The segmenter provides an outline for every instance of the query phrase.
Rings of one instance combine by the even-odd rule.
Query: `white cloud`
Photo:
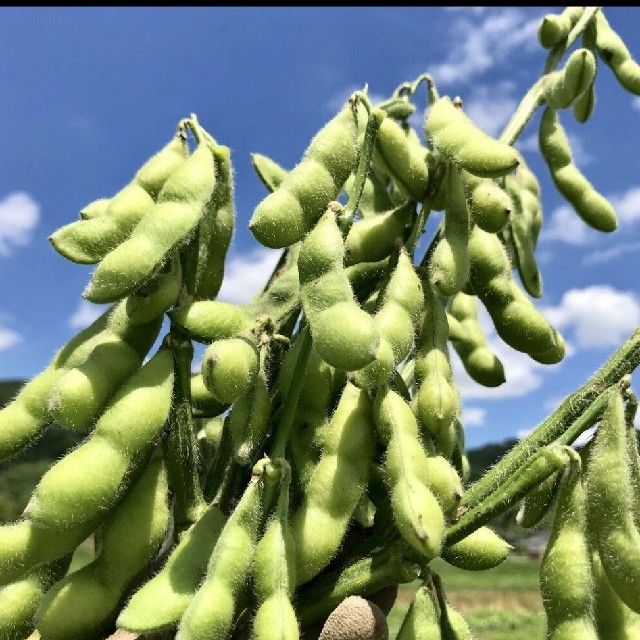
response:
[[[259,248],[239,257],[234,257],[229,260],[225,269],[225,275],[218,299],[228,302],[238,304],[247,302],[264,287],[280,256],[280,252],[268,249]]]
[[[609,199],[617,214],[620,223],[623,224],[637,221],[640,217],[640,186],[635,186],[630,188],[624,193],[620,195],[611,195]]]
[[[474,86],[469,97],[464,100],[464,111],[476,125],[490,135],[496,137],[513,114],[517,106],[517,101],[514,96],[515,90],[515,84],[508,82],[503,82],[495,86],[479,85]]]
[[[593,427],[580,434],[572,444],[575,448],[581,449],[589,441],[596,431],[597,427]]]
[[[0,351],[3,351],[9,349],[22,340],[22,337],[15,331],[4,326],[0,326]]]
[[[582,264],[585,265],[593,265],[602,264],[616,259],[627,253],[633,253],[640,250],[640,241],[636,242],[630,243],[622,243],[607,249],[592,252],[583,259]]]
[[[540,242],[558,241],[574,245],[585,245],[596,240],[598,236],[599,232],[589,227],[585,223],[573,209],[570,205],[562,205],[556,209],[552,213],[549,221],[543,224],[540,236]]]
[[[558,306],[540,309],[554,327],[569,332],[578,348],[595,348],[617,346],[623,341],[640,325],[640,302],[633,292],[619,291],[608,285],[595,285],[582,289],[572,289],[566,292]]]
[[[93,304],[85,300],[81,300],[76,309],[69,319],[69,326],[74,329],[83,329],[91,324],[104,312],[104,308]]]
[[[519,138],[515,145],[516,149],[521,153],[526,153],[539,154],[539,149],[538,134],[531,134],[523,138]]]
[[[634,96],[632,100],[632,106],[636,109],[640,110],[640,96]]]
[[[507,8],[499,7],[486,12],[475,12],[470,18],[465,16],[456,20],[446,40],[453,43],[449,55],[445,61],[432,67],[433,77],[437,84],[442,85],[458,84],[474,80],[480,74],[494,67],[494,63],[502,61],[509,63],[513,53],[519,50],[532,50],[538,48],[536,35],[539,19],[539,15],[531,18],[529,13],[513,7]]]
[[[485,423],[486,411],[484,408],[476,407],[463,407],[461,418],[461,420],[465,427],[482,427]]]
[[[40,215],[40,207],[28,193],[19,191],[10,193],[0,203],[0,256],[7,257],[12,253],[12,246],[27,246],[31,240],[34,229],[38,223]]]

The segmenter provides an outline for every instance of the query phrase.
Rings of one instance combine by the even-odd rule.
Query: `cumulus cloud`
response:
[[[85,328],[94,322],[104,311],[104,307],[95,305],[85,300],[81,300],[73,314],[70,317],[68,323],[72,329],[80,330]]]
[[[455,21],[447,40],[456,44],[451,47],[449,56],[441,63],[432,67],[433,78],[440,85],[461,84],[474,79],[480,74],[494,67],[495,62],[509,61],[513,53],[524,50],[532,51],[538,48],[536,34],[540,15],[531,17],[531,13],[514,7],[499,8],[473,13],[469,16],[462,12],[458,14],[459,18]]]
[[[640,250],[640,241],[636,242],[630,243],[621,243],[607,249],[592,252],[585,257],[582,262],[583,265],[595,265],[602,264],[616,259],[628,253],[634,253]]]
[[[5,326],[0,326],[0,351],[4,351],[12,347],[22,340],[22,337],[15,331]]]
[[[520,153],[524,153],[539,154],[538,134],[531,134],[519,139],[514,145]]]
[[[237,257],[233,257],[227,262],[223,284],[218,297],[223,301],[237,304],[246,303],[265,286],[268,277],[276,266],[281,252],[263,248],[259,248]]]
[[[634,96],[632,100],[632,106],[640,111],[640,96]]]
[[[603,348],[617,346],[629,336],[640,324],[640,301],[632,291],[620,291],[608,285],[594,285],[583,289],[571,289],[564,294],[559,305],[545,308],[541,310],[553,326],[568,334],[578,348]]]
[[[33,232],[38,223],[40,215],[40,205],[26,192],[19,191],[8,194],[4,199],[0,200],[0,256],[6,257],[10,256],[14,247],[28,245],[32,238]]]
[[[543,224],[540,236],[540,242],[558,241],[573,245],[586,245],[596,241],[600,232],[588,227],[570,205],[562,205],[553,211],[548,222],[547,221]]]
[[[609,199],[617,214],[620,224],[632,223],[640,219],[640,186],[635,186],[630,188],[625,193],[610,196]]]
[[[476,407],[468,407],[464,406],[462,410],[461,420],[465,427],[482,427],[485,423],[486,411],[484,408]]]
[[[468,98],[464,98],[464,111],[476,125],[490,135],[496,137],[513,114],[518,102],[515,96],[515,84],[508,82],[503,82],[495,86],[482,85],[474,86]]]

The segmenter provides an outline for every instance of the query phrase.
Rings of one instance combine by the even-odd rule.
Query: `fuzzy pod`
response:
[[[56,582],[62,578],[68,569],[72,555],[68,555],[63,558],[40,566],[25,574],[15,581],[0,588],[0,637],[4,640],[24,640],[35,628],[34,616],[45,594]]]
[[[259,371],[259,355],[255,344],[249,339],[242,337],[234,337],[216,341],[211,344],[204,353],[202,363],[202,376],[205,386],[218,401],[224,404],[232,404],[247,392],[254,384]]]
[[[212,299],[217,296],[223,281],[226,255],[232,239],[235,222],[235,213],[233,171],[230,156],[230,150],[227,146],[215,145],[212,150],[215,165],[216,179],[215,187],[206,205],[202,219],[197,231],[198,254],[196,268],[194,296],[198,299]]]
[[[156,458],[149,465],[122,501],[106,521],[103,531],[100,551],[95,560],[57,583],[45,596],[39,608],[36,618],[36,625],[42,636],[54,640],[84,640],[106,629],[116,616],[121,602],[127,590],[147,566],[158,550],[165,536],[169,521],[167,474],[162,459]],[[136,527],[131,527],[132,520],[136,522]]]
[[[351,228],[345,242],[345,256],[344,265],[348,266],[363,262],[376,262],[390,255],[392,251],[397,238],[403,238],[407,225],[415,214],[416,209],[414,201],[405,204],[380,214],[357,221]]]
[[[516,168],[519,162],[519,155],[513,148],[492,138],[476,127],[462,111],[454,106],[449,97],[443,97],[436,101],[429,109],[424,123],[425,137],[435,149],[448,158],[453,159],[463,169],[476,176],[493,178],[506,175]]]
[[[609,582],[622,601],[636,613],[640,613],[640,534],[634,525],[631,506],[632,490],[626,440],[626,427],[622,394],[617,392],[611,398],[605,410],[592,448],[586,476],[589,528],[592,544],[597,550]]]
[[[195,417],[210,418],[220,416],[229,408],[229,404],[219,402],[209,391],[206,387],[201,374],[194,374],[191,378],[190,386],[191,388],[191,398],[192,410]]]
[[[487,570],[495,567],[502,563],[508,556],[513,547],[504,540],[488,527],[480,527],[479,529],[457,543],[443,549],[442,558],[451,565],[464,570],[477,571]]]
[[[412,143],[405,134],[402,127],[391,118],[385,118],[382,122],[375,141],[374,159],[380,163],[404,195],[415,201],[420,202],[426,198],[429,181],[429,171],[426,160],[427,150],[419,145]]]
[[[544,518],[552,508],[556,498],[560,484],[560,474],[557,473],[550,476],[527,495],[522,502],[515,521],[523,528],[528,529],[536,527]]]
[[[446,182],[447,186],[444,225],[440,238],[431,255],[428,268],[429,274],[429,282],[444,296],[452,296],[462,290],[469,278],[469,259],[468,252],[469,230],[469,215],[461,175],[454,163],[450,163],[447,169]]]
[[[429,286],[425,286],[425,312],[420,328],[415,359],[415,373],[418,391],[414,397],[416,415],[425,429],[436,438],[450,427],[460,411],[459,400],[453,379],[449,358],[447,342],[449,332],[445,310],[438,293]]]
[[[596,58],[596,72],[594,75],[594,80],[582,96],[576,99],[572,105],[572,112],[577,122],[584,123],[588,120],[595,106],[596,99],[595,92],[595,75],[597,75],[598,64]],[[595,25],[595,21],[591,20],[583,32],[582,41],[582,46],[593,54],[596,55]]]
[[[171,627],[179,621],[192,599],[206,571],[207,563],[226,520],[224,514],[213,505],[194,525],[183,534],[178,545],[172,551],[162,569],[136,591],[118,617],[116,626],[133,632],[150,633]]]
[[[394,205],[389,193],[381,180],[372,169],[365,181],[359,204],[359,210],[364,218],[369,218],[378,214],[385,213],[394,208]],[[355,174],[352,173],[346,181],[344,189],[348,195],[351,193],[355,179]]]
[[[253,168],[261,181],[268,190],[272,193],[279,187],[287,176],[288,172],[275,162],[266,156],[256,153],[250,153]]]
[[[321,129],[312,140],[300,163],[290,171],[277,189],[258,204],[249,223],[249,229],[260,243],[270,248],[282,248],[301,240],[323,214],[330,202],[336,199],[349,175],[357,166],[357,119],[351,107],[347,106]]]
[[[539,25],[537,34],[540,44],[545,48],[551,49],[567,38],[571,30],[579,20],[584,11],[584,7],[568,7],[560,14],[548,14],[544,16]]]
[[[203,300],[192,302],[172,310],[168,314],[171,320],[187,333],[189,337],[199,342],[208,343],[227,338],[231,338],[250,326],[251,322],[241,307],[233,304],[216,301]]]
[[[542,295],[542,278],[535,259],[533,238],[525,212],[521,196],[524,191],[520,186],[515,176],[509,175],[505,177],[505,188],[514,206],[510,220],[511,239],[515,253],[516,265],[522,282],[528,294],[539,299]]]
[[[368,394],[347,382],[335,411],[325,432],[321,458],[310,479],[301,505],[291,518],[291,531],[295,545],[295,562],[298,585],[306,582],[315,576],[329,563],[340,547],[353,513],[361,499],[367,483],[374,445],[374,435],[372,431],[372,409]]]
[[[559,362],[564,355],[564,344],[558,334],[535,307],[513,280],[509,259],[503,246],[498,238],[475,227],[471,233],[469,248],[471,267],[470,281],[474,291],[483,303],[492,318],[496,330],[503,341],[513,348],[549,364]]]
[[[224,640],[228,635],[233,624],[239,597],[249,577],[254,560],[260,517],[261,519],[263,482],[260,476],[253,475],[240,501],[222,529],[209,560],[206,574],[181,619],[176,636],[176,640]]]
[[[467,372],[472,379],[485,386],[494,387],[501,385],[506,380],[503,366],[501,362],[489,348],[477,318],[477,308],[475,297],[461,292],[453,297],[450,303],[447,319],[450,329],[450,339]],[[455,333],[451,328],[456,327]]]
[[[493,180],[486,178],[479,178],[464,170],[461,173],[467,201],[468,210],[473,222],[486,232],[496,233],[505,227],[509,218],[513,205],[507,193]]]
[[[346,598],[331,612],[324,624],[320,633],[318,640],[388,640],[388,625],[384,614],[376,604],[359,596],[354,595]]]
[[[560,192],[586,224],[600,231],[611,232],[617,228],[617,220],[615,212],[610,203],[600,194],[593,187],[590,183],[573,163],[569,142],[555,112],[547,107],[540,122],[539,137],[540,150],[549,168],[553,181]]]
[[[92,436],[48,470],[36,488],[25,512],[29,519],[43,526],[63,529],[73,524],[81,524],[107,514],[118,498],[118,490],[137,457],[154,441],[161,431],[168,417],[172,394],[174,367],[171,349],[162,348],[117,391],[99,420]]]
[[[298,259],[302,305],[310,327],[314,348],[325,361],[336,368],[348,371],[360,369],[374,359],[380,343],[379,333],[371,316],[361,309],[355,301],[350,283],[343,267],[344,247],[342,236],[337,224],[335,211],[330,206],[303,242]]]
[[[398,364],[406,358],[412,348],[416,327],[424,306],[424,296],[420,279],[416,274],[411,259],[403,248],[399,255],[397,264],[392,274],[383,296],[381,307],[374,317],[374,321],[380,333],[380,347],[375,360],[355,373],[353,379],[356,385],[365,388],[373,388],[386,383]]]
[[[455,518],[463,491],[461,479],[453,465],[443,455],[429,455],[426,460],[425,464],[424,475],[426,479],[426,485],[436,497],[441,507],[444,514],[447,518]]]
[[[466,621],[460,612],[455,609],[447,602],[445,607],[441,607],[441,628],[442,640],[473,640],[473,637]]]
[[[111,198],[101,198],[93,201],[89,203],[83,207],[80,212],[80,218],[85,220],[89,219],[103,215],[106,211]]]
[[[158,201],[142,219],[127,239],[112,250],[102,259],[83,294],[86,299],[99,303],[112,301],[125,296],[147,281],[164,262],[169,254],[185,242],[201,220],[205,206],[213,191],[215,184],[214,164],[211,151],[206,144],[201,143],[184,164],[173,173],[164,185],[158,197]]]
[[[140,168],[132,182],[110,199],[107,207],[103,214],[69,224],[53,233],[49,239],[56,251],[71,261],[83,264],[91,264],[99,262],[112,250],[125,241],[144,217],[154,208],[154,204],[160,190],[169,178],[185,164],[188,154],[186,142],[181,134],[177,134],[172,141]]]
[[[441,640],[440,621],[440,616],[435,599],[429,588],[425,585],[418,586],[418,588],[407,612],[404,617],[396,639],[397,640]]]
[[[640,66],[632,57],[628,49],[616,32],[612,29],[601,9],[596,14],[595,18],[596,32],[596,45],[598,53],[604,62],[611,68],[620,84],[628,91],[636,95],[640,95]]]
[[[426,454],[419,438],[418,424],[411,410],[402,397],[387,387],[383,387],[378,390],[375,401],[373,415],[379,438],[386,445],[386,461],[385,468],[391,492],[391,502],[396,525],[403,538],[428,561],[441,553],[444,531],[444,517],[439,502],[428,486]]]
[[[570,55],[564,68],[560,70],[544,75],[542,81],[542,88],[547,105],[554,110],[566,109],[585,94],[593,84],[596,72],[596,60],[594,54],[586,48],[580,48]]]

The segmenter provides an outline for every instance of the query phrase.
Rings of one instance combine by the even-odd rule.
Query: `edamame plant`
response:
[[[513,550],[491,527],[492,518],[520,504],[519,523],[531,528],[554,509],[551,539],[540,570],[548,640],[620,640],[640,637],[640,464],[633,422],[637,404],[629,376],[640,363],[640,329],[583,385],[478,481],[470,486],[459,391],[449,360],[453,346],[474,381],[498,388],[511,375],[489,347],[477,318],[482,304],[503,341],[541,364],[555,364],[565,357],[565,341],[531,299],[542,296],[542,278],[535,254],[542,218],[541,188],[514,145],[536,110],[542,108],[539,147],[557,189],[586,224],[602,232],[616,231],[615,209],[576,168],[560,119],[569,108],[579,123],[592,116],[597,75],[610,67],[623,89],[640,95],[640,68],[599,7],[572,7],[542,20],[537,37],[549,53],[541,78],[531,87],[497,140],[480,130],[466,114],[461,98],[440,95],[428,73],[403,84],[384,102],[372,106],[366,90],[356,92],[312,140],[298,165],[288,170],[258,152],[249,159],[268,192],[255,209],[248,228],[262,245],[283,252],[264,288],[249,304],[235,305],[216,300],[235,223],[231,149],[218,143],[193,115],[180,121],[170,141],[114,197],[96,199],[50,238],[54,250],[75,263],[97,265],[83,296],[111,307],[61,349],[0,414],[0,460],[8,459],[29,445],[53,422],[87,435],[84,441],[45,472],[20,520],[0,526],[0,640],[102,640],[121,630],[135,637],[192,640],[384,639],[390,594],[402,583],[421,582],[399,631],[401,640],[457,640],[473,637],[462,615],[449,604],[443,583],[430,564],[436,557],[468,572],[489,569],[502,563]],[[80,543],[94,535],[95,560],[80,570],[69,572],[70,557]],[[414,96],[425,87],[428,101],[421,132],[413,129]],[[594,441],[579,453],[572,445],[584,431],[599,424]],[[438,216],[439,227],[418,256],[427,219]],[[193,371],[194,341],[206,346],[200,369]]]

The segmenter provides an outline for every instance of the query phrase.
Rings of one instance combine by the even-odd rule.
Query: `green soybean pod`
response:
[[[596,60],[594,54],[586,48],[580,48],[572,53],[563,69],[546,74],[542,79],[542,88],[545,101],[551,109],[558,110],[567,108],[584,95],[593,84],[596,72]]]
[[[519,155],[513,148],[492,138],[476,127],[462,111],[454,106],[450,98],[445,96],[430,106],[424,123],[425,135],[431,146],[446,157],[454,160],[463,169],[476,176],[493,178],[506,175],[516,168],[519,162]]]
[[[84,264],[97,263],[129,236],[145,215],[153,209],[155,200],[161,188],[166,182],[186,161],[188,154],[187,142],[179,132],[162,150],[150,159],[140,168],[132,182],[110,199],[106,211],[101,215],[69,224],[53,233],[49,239],[56,251],[73,262]]]
[[[489,348],[477,318],[477,306],[475,297],[460,292],[451,299],[447,319],[450,329],[450,339],[463,364],[464,368],[473,380],[485,386],[494,387],[501,385],[506,380],[503,366],[501,362]],[[457,323],[457,333],[451,331],[452,323]]]
[[[325,431],[321,459],[311,475],[302,503],[292,517],[290,526],[295,545],[296,583],[301,584],[313,578],[328,564],[339,549],[353,513],[361,499],[367,483],[374,444],[374,435],[372,431],[372,407],[367,393],[347,382],[336,409]]]
[[[611,232],[617,228],[617,221],[615,211],[611,205],[603,196],[598,193],[573,163],[568,140],[555,112],[547,107],[540,122],[539,137],[540,150],[549,168],[553,181],[560,192],[586,224],[600,231]]]
[[[469,215],[461,176],[455,164],[450,163],[447,169],[447,179],[446,204],[444,222],[444,227],[439,240],[429,260],[429,278],[432,285],[444,296],[452,296],[462,290],[469,277],[469,261],[468,252],[469,230]]]
[[[258,607],[253,623],[253,639],[258,640],[298,640],[300,635],[296,616],[291,600],[296,583],[295,544],[288,524],[289,496],[289,477],[285,477],[282,481],[275,514],[258,544],[256,550],[253,577]]]
[[[640,66],[632,57],[628,49],[616,32],[612,29],[601,9],[595,14],[596,36],[596,46],[601,58],[611,68],[619,82],[626,90],[636,95],[640,95]]]
[[[162,569],[136,591],[120,614],[117,620],[117,627],[136,633],[150,633],[169,628],[178,622],[188,607],[206,571],[207,563],[226,520],[224,515],[216,506],[211,506],[202,517],[183,534],[179,543],[171,553]]]
[[[523,501],[516,517],[516,522],[525,529],[529,529],[537,526],[550,511],[555,501],[559,488],[561,475],[557,473],[550,476],[526,495]]]
[[[398,364],[406,358],[413,345],[415,330],[424,306],[424,296],[420,280],[414,270],[412,260],[404,249],[400,250],[397,263],[384,293],[381,307],[374,317],[374,321],[380,333],[380,347],[375,360],[353,374],[353,380],[356,385],[365,388],[373,388],[386,383]]]
[[[391,502],[396,525],[403,538],[428,561],[441,553],[444,531],[444,517],[439,502],[428,486],[428,479],[426,475],[426,455],[419,438],[418,424],[411,410],[402,397],[387,387],[381,387],[376,394],[373,415],[379,437],[386,447],[386,463],[385,468],[391,491]]]
[[[416,592],[408,610],[403,620],[397,636],[397,640],[441,640],[440,621],[440,617],[434,597],[429,588],[424,584],[419,586]]]
[[[592,566],[592,556],[587,537],[587,512],[586,499],[581,480],[579,456],[577,456],[562,480],[558,498],[558,503],[550,538],[540,568],[540,588],[547,619],[547,639],[552,640],[597,640],[598,636],[591,617],[594,586]]]
[[[414,202],[410,202],[383,213],[365,218],[356,222],[351,228],[345,242],[345,256],[344,265],[348,266],[362,262],[375,262],[387,257],[392,252],[396,238],[403,238],[408,223],[415,216],[416,208]]]
[[[24,575],[14,582],[0,588],[0,637],[4,640],[24,640],[34,629],[34,617],[45,592],[66,573],[72,556],[68,556],[47,564],[42,565]]]
[[[158,201],[142,219],[127,239],[112,250],[102,259],[83,294],[86,299],[99,303],[112,301],[125,296],[145,282],[166,259],[167,255],[183,243],[201,220],[205,206],[213,191],[215,183],[214,164],[211,151],[206,144],[201,143],[187,161],[173,173],[164,185],[158,197]]]
[[[382,181],[372,168],[367,176],[361,196],[359,204],[359,209],[363,218],[368,218],[388,211],[394,208],[394,204],[387,189]],[[355,180],[355,174],[352,173],[347,180],[344,187],[347,194],[350,194]]]
[[[593,545],[597,549],[609,582],[623,602],[636,613],[640,613],[640,534],[634,525],[631,507],[632,491],[627,453],[624,405],[621,393],[616,393],[611,398],[604,412],[594,443],[588,465],[586,483],[588,494],[589,516],[589,527]]]
[[[538,39],[541,45],[546,48],[552,48],[567,38],[571,30],[579,20],[584,11],[584,7],[568,7],[560,14],[548,14],[544,16],[538,28]]]
[[[411,142],[405,134],[401,126],[391,118],[385,118],[382,122],[376,138],[375,145],[374,157],[383,167],[403,194],[415,201],[420,202],[426,198],[429,179],[429,172],[426,160],[427,150]]]
[[[250,153],[253,168],[261,181],[268,190],[272,193],[280,186],[289,173],[274,161],[266,156],[256,153]]]
[[[495,182],[488,178],[479,178],[468,172],[463,170],[461,174],[466,197],[469,214],[474,223],[487,232],[496,233],[505,227],[509,218],[513,205],[507,193]]]
[[[371,316],[359,307],[354,298],[350,283],[343,266],[344,254],[344,243],[337,223],[334,209],[329,207],[313,230],[304,238],[298,260],[302,305],[310,327],[314,348],[325,361],[336,368],[348,371],[360,369],[375,358],[380,342],[379,333]]]
[[[192,410],[195,416],[206,418],[218,416],[222,414],[229,408],[229,404],[219,402],[209,391],[206,387],[201,374],[194,374],[191,378],[191,394]]]
[[[542,295],[542,278],[535,259],[533,240],[527,222],[521,197],[522,191],[515,176],[509,175],[505,177],[505,188],[514,205],[510,221],[511,237],[515,251],[516,265],[522,282],[528,294],[539,299]]]
[[[241,307],[232,304],[216,301],[202,300],[189,303],[171,310],[168,314],[171,320],[187,333],[189,337],[199,342],[207,343],[226,338],[231,338],[250,326],[251,322]]]
[[[93,201],[87,204],[80,212],[80,217],[85,220],[89,219],[103,215],[106,211],[111,198],[101,198]]]
[[[233,172],[230,156],[230,150],[227,146],[215,145],[212,150],[216,173],[216,181],[214,190],[209,200],[205,206],[205,211],[197,232],[198,236],[198,254],[196,274],[196,283],[194,295],[198,299],[212,299],[216,297],[222,284],[226,256],[233,235],[235,220]]]
[[[249,228],[260,243],[269,248],[282,248],[301,240],[323,214],[330,202],[336,199],[349,175],[357,166],[357,119],[351,106],[345,106],[342,111],[321,129],[312,140],[300,163],[290,171],[277,189],[258,204],[249,223]]]
[[[443,603],[441,601],[440,612],[441,636],[443,640],[473,640],[472,634],[463,616],[447,602]]]
[[[232,627],[239,597],[248,578],[253,564],[260,520],[263,483],[260,476],[254,474],[240,501],[222,529],[209,560],[206,575],[195,594],[181,619],[175,640],[224,640],[228,635]]]
[[[441,507],[444,514],[447,518],[455,518],[463,491],[461,479],[453,465],[444,456],[431,454],[431,451],[424,464],[424,476],[426,480],[426,485],[436,497]]]
[[[596,71],[594,75],[594,79],[583,95],[575,100],[572,105],[572,112],[576,120],[580,123],[586,122],[590,116],[595,106],[596,97],[595,96],[595,77],[597,74],[597,59],[596,61]],[[582,41],[582,46],[595,55],[596,51],[595,28],[595,21],[591,19],[583,32]]]
[[[127,590],[151,561],[161,545],[169,523],[168,488],[165,465],[160,458],[156,458],[150,464],[106,522],[103,531],[100,553],[95,560],[57,583],[43,598],[36,617],[36,625],[42,636],[55,640],[85,640],[106,629],[116,616],[121,602]],[[137,525],[132,528],[132,521]]]
[[[619,640],[635,640],[640,635],[640,615],[627,607],[618,596],[610,584],[602,566],[598,553],[594,551],[593,556],[594,593],[593,597],[594,601],[593,614],[596,627],[600,638],[609,638]]]
[[[473,571],[479,571],[491,569],[502,563],[508,556],[513,547],[504,540],[488,527],[481,527],[460,541],[443,549],[441,556],[448,563],[458,568]]]
[[[205,385],[215,399],[224,404],[232,404],[247,392],[254,384],[259,371],[259,356],[257,348],[251,339],[243,337],[235,337],[215,341],[208,347],[203,356],[202,365],[202,377]]]
[[[91,427],[102,410],[118,388],[138,369],[158,335],[162,322],[162,316],[157,316],[145,324],[132,324],[127,312],[127,302],[123,301],[110,311],[104,338],[91,352],[83,362],[65,372],[57,381],[52,390],[49,402],[50,415],[55,421],[66,428],[83,430]]]
[[[164,346],[118,390],[101,416],[91,437],[48,470],[36,488],[25,513],[29,519],[43,526],[62,529],[71,525],[84,523],[101,516],[117,501],[119,487],[137,457],[144,452],[160,433],[168,417],[171,402],[174,364],[171,350]]]

